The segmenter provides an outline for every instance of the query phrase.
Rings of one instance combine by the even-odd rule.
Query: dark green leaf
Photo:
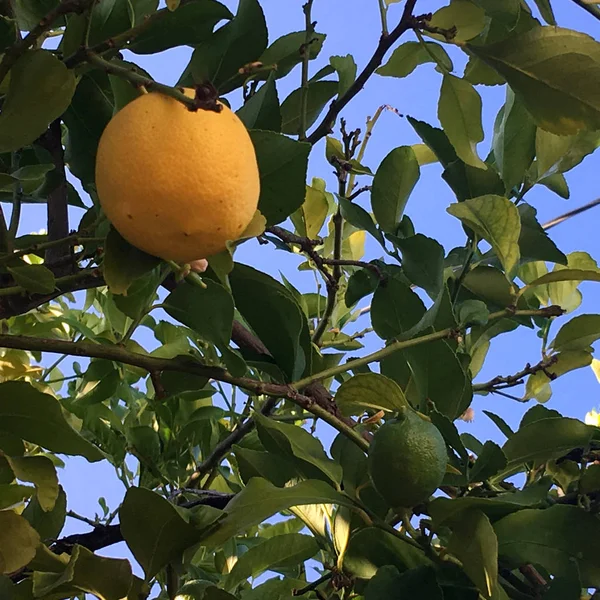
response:
[[[488,416],[506,437],[510,438],[514,433],[508,425],[502,418],[495,414],[489,411],[482,411]]]
[[[400,576],[397,567],[384,565],[377,572],[367,585],[364,592],[364,600],[381,600],[385,598],[391,600],[397,598],[421,598],[429,600],[443,600],[444,596],[438,584],[434,568],[427,566],[420,566],[405,572]]]
[[[112,293],[126,295],[129,288],[135,280],[155,268],[161,259],[149,255],[128,243],[115,229],[111,228],[106,240],[103,267],[104,277]]]
[[[425,312],[425,306],[417,294],[411,290],[409,286],[393,277],[385,282],[380,283],[374,294],[371,307],[371,314],[372,324],[377,334],[383,339],[391,339],[410,329],[419,321]]]
[[[452,71],[453,67],[452,61],[443,47],[434,42],[406,42],[398,47],[392,54],[387,63],[376,70],[379,75],[403,78],[411,74],[419,65],[427,63],[438,63],[444,66],[447,71]]]
[[[575,506],[556,505],[544,510],[526,509],[510,515],[495,523],[494,528],[497,536],[499,556],[516,565],[532,563],[541,565],[557,576],[566,576],[570,570],[570,559],[574,559],[578,563],[582,587],[600,587],[600,568],[597,558],[597,549],[594,542],[600,534],[600,523],[595,516]]]
[[[139,318],[155,299],[157,295],[157,287],[160,283],[163,277],[160,269],[156,269],[134,280],[127,290],[127,295],[113,295],[112,298],[117,308],[126,315],[133,319]]]
[[[458,200],[463,201],[468,199],[491,194],[501,196],[504,194],[504,185],[497,171],[491,166],[486,164],[486,168],[477,168],[466,164],[460,160],[457,160],[448,165],[442,174],[442,177],[454,192]]]
[[[267,220],[269,226],[280,223],[302,206],[305,198],[305,185],[308,162],[308,158],[311,148],[309,144],[295,141],[277,133],[254,130],[250,132],[256,153],[259,168],[261,183],[261,192],[258,209]]]
[[[276,79],[284,77],[297,65],[301,63],[303,55],[302,49],[306,42],[306,31],[288,33],[274,41],[264,52],[258,61],[268,66],[276,64],[277,68],[274,72]],[[308,47],[309,60],[313,60],[319,55],[326,37],[324,34],[313,32],[311,41]]]
[[[238,72],[241,68],[258,60],[267,47],[268,36],[264,14],[258,0],[241,0],[235,17],[227,24],[206,40],[197,45],[187,70],[191,70],[194,82],[199,83],[209,80],[215,85],[221,94],[225,94],[241,86],[246,77]],[[204,6],[204,1],[198,3]]]
[[[473,325],[483,325],[487,324],[490,313],[485,303],[479,300],[466,300],[460,303],[457,308],[457,317],[458,321],[462,326]]]
[[[507,440],[502,449],[508,460],[508,469],[534,460],[535,464],[541,464],[549,460],[561,457],[572,449],[586,446],[595,435],[596,429],[576,419],[554,417],[556,418],[546,418],[524,425]]]
[[[35,495],[35,488],[31,486],[26,486],[13,483],[0,483],[0,510],[10,509]]]
[[[382,375],[375,373],[364,373],[355,375],[343,383],[336,392],[335,399],[341,413],[346,416],[361,415],[367,410],[383,410],[394,413],[409,405],[403,392],[396,382]]]
[[[379,568],[388,565],[395,567],[401,573],[423,566],[430,566],[430,561],[423,552],[415,548],[397,537],[373,527],[368,527],[359,530],[351,536],[344,560],[344,568],[354,576],[361,579],[370,579],[375,575]]]
[[[132,487],[127,492],[119,513],[121,531],[130,550],[143,568],[148,579],[153,576],[170,561],[177,558],[188,547],[199,541],[201,533],[190,523],[185,521],[175,507],[165,499],[148,489]]]
[[[29,292],[44,294],[49,294],[53,292],[56,286],[55,281],[55,277],[52,271],[43,265],[25,264],[23,266],[7,267],[7,269],[14,279],[16,284],[20,286]]]
[[[371,195],[372,208],[377,222],[385,232],[395,234],[410,195],[420,177],[420,169],[414,152],[410,146],[402,146],[391,151],[384,159],[377,170],[373,181]]]
[[[342,474],[341,468],[338,464],[327,457],[320,441],[304,429],[293,424],[281,423],[264,416],[256,412],[254,418],[260,440],[265,449],[275,455],[289,457],[307,479],[321,479],[330,480],[339,486],[341,482]]]
[[[444,168],[459,159],[456,152],[449,140],[447,136],[443,130],[432,126],[425,122],[417,120],[412,117],[408,116],[407,119],[410,124],[415,130],[415,131],[423,141],[434,153]]]
[[[325,106],[335,95],[338,91],[339,82],[331,81],[318,81],[309,85],[308,91],[306,127],[308,128],[313,125],[321,113]],[[282,125],[281,129],[283,133],[291,135],[298,135],[300,127],[300,116],[302,109],[302,88],[298,88],[285,99],[281,106]]]
[[[531,205],[522,202],[518,207],[521,224],[521,230],[519,238],[519,246],[521,258],[525,259],[547,261],[567,265],[567,258],[557,247],[539,223],[536,217],[537,211]]]
[[[233,448],[242,481],[247,484],[252,477],[260,477],[268,481],[277,487],[282,488],[290,481],[299,478],[300,474],[295,465],[289,460],[271,453],[242,447],[234,445]]]
[[[151,54],[163,51],[176,46],[195,46],[207,39],[211,34],[216,24],[223,19],[229,19],[233,16],[224,5],[214,0],[195,0],[181,5],[177,10],[172,12],[165,9],[151,19],[149,23],[127,48],[138,54]]]
[[[502,450],[498,445],[491,441],[486,441],[475,463],[471,469],[469,475],[469,480],[475,482],[484,481],[495,475],[507,466],[507,459]]]
[[[34,50],[23,54],[12,68],[9,87],[0,116],[0,152],[7,152],[19,149],[35,141],[46,129],[49,124],[64,113],[70,103],[74,93],[76,84],[75,75],[51,53],[45,50]]]
[[[465,469],[468,463],[468,454],[455,425],[449,418],[436,410],[430,411],[430,417],[432,422],[439,430],[448,445],[455,450],[463,462]]]
[[[281,131],[281,116],[274,74],[272,73],[256,94],[255,94],[237,111],[237,115],[248,129],[266,130],[276,132]]]
[[[465,571],[486,598],[492,598],[498,585],[498,541],[488,517],[478,509],[470,509],[460,513],[458,517],[451,522],[452,534],[448,547],[449,551],[459,558]]]
[[[553,10],[549,0],[533,0],[538,8],[543,19],[550,25],[556,26],[557,25]]]
[[[5,49],[13,44],[17,39],[17,34],[18,30],[16,21],[13,19],[3,15],[0,18],[0,52],[4,52]]]
[[[359,205],[340,196],[338,196],[339,205],[343,218],[352,225],[358,229],[364,230],[371,234],[383,247],[384,241],[382,233],[378,229],[369,213]]]
[[[330,63],[337,73],[339,81],[338,96],[339,97],[343,96],[355,81],[357,72],[357,66],[352,55],[349,54],[345,56],[334,56],[330,57]]]
[[[302,330],[305,326],[305,317],[292,295],[284,286],[269,276],[246,265],[237,264],[229,277],[236,306],[244,318],[265,345],[280,367],[292,380],[302,375],[307,359],[300,343]]]
[[[314,537],[295,533],[291,533],[273,537],[251,548],[237,560],[233,568],[226,578],[223,584],[227,590],[233,591],[238,584],[267,570],[275,570],[288,566],[295,567],[315,555],[319,549],[319,545]]]
[[[16,381],[0,383],[0,430],[6,431],[54,452],[66,454],[83,456],[91,463],[105,458],[100,451],[76,432],[63,417],[61,405],[54,397],[39,391],[26,382]]]
[[[538,182],[543,185],[553,192],[559,196],[564,199],[569,199],[570,195],[570,191],[565,177],[562,173],[557,173],[545,177]]]
[[[559,135],[569,135],[584,129],[600,129],[600,98],[596,91],[596,83],[600,75],[600,45],[588,35],[567,29],[555,27],[536,27],[528,31],[496,43],[483,46],[469,44],[468,49],[490,65],[504,76],[515,93],[521,99],[539,127]]]
[[[304,481],[290,487],[278,488],[261,478],[252,478],[244,489],[228,504],[225,518],[219,523],[219,527],[214,534],[203,540],[203,544],[210,548],[218,546],[229,540],[232,536],[242,532],[275,514],[290,507],[314,504],[336,504],[348,506],[352,506],[351,501],[345,496],[336,491],[328,484],[322,481]]]
[[[27,519],[32,526],[39,534],[42,539],[56,539],[62,530],[66,519],[66,506],[67,502],[66,495],[62,487],[59,485],[59,494],[52,511],[44,511],[41,506],[37,497],[32,498],[23,512],[22,516]]]
[[[444,249],[437,241],[421,234],[403,238],[395,237],[391,240],[402,251],[402,265],[404,272],[411,282],[425,290],[433,299],[439,295],[443,285]]]
[[[204,339],[214,344],[220,348],[228,347],[231,336],[232,325],[234,316],[234,305],[232,296],[225,287],[213,281],[207,279],[203,282],[208,286],[204,289],[186,282],[178,285],[164,301],[165,309],[167,313],[180,322],[194,330]]]

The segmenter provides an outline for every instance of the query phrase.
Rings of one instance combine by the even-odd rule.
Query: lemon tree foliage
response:
[[[589,366],[600,379],[594,348],[600,338],[600,314],[569,315],[582,304],[582,282],[600,282],[597,259],[583,252],[564,253],[538,219],[531,189],[569,198],[568,175],[600,145],[600,43],[558,22],[550,0],[392,0],[363,2],[382,22],[370,60],[355,60],[351,34],[333,47],[312,12],[322,0],[287,1],[306,26],[273,39],[260,0],[167,0],[10,0],[0,7],[0,599],[199,600],[375,600],[425,598],[439,600],[584,600],[600,595],[600,419],[595,409],[582,422],[551,408],[552,381]],[[425,68],[438,80],[437,111],[419,110],[419,87],[404,104],[407,138],[390,140],[378,124],[384,105],[362,123],[347,122],[346,107],[376,78],[408,80]],[[73,459],[113,466],[122,498],[110,506],[104,498],[77,515],[61,470],[77,468]],[[446,183],[446,218],[462,240],[449,249],[412,223],[411,212],[419,182],[438,176]],[[540,352],[520,372],[482,381],[479,374],[497,337],[514,335],[515,329],[539,341]],[[475,395],[508,394],[529,403],[516,429],[490,409],[483,412],[498,430],[492,441],[461,432]],[[174,87],[156,80],[135,61],[184,45],[193,50]],[[486,90],[493,88],[505,98],[491,128],[484,123]],[[35,233],[26,233],[21,208],[33,203],[44,209]],[[600,18],[597,2],[560,0],[591,20]],[[388,145],[382,161],[372,161],[366,145],[373,136]],[[300,285],[296,270],[314,275],[317,286]]]

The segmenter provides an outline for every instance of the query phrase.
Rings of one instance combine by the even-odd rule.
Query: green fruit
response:
[[[446,444],[438,429],[430,422],[423,419],[414,410],[408,409],[396,419],[386,423],[377,430],[370,445],[368,459],[370,476],[376,490],[388,503],[394,509],[410,508],[428,499],[441,484],[446,470],[447,458]]]

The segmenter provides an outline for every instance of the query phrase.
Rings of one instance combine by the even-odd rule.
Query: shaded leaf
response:
[[[104,459],[103,455],[98,449],[72,429],[63,416],[61,405],[54,397],[39,391],[26,382],[18,381],[0,382],[0,430],[6,431],[54,452],[67,454],[84,456],[88,461],[93,462]]]
[[[53,292],[56,286],[55,281],[55,277],[52,271],[46,267],[40,264],[37,265],[33,264],[29,265],[24,264],[23,266],[7,267],[7,269],[14,279],[16,284],[20,286],[29,292],[44,294],[49,294]]]
[[[265,65],[276,65],[277,69],[274,72],[276,79],[284,77],[296,66],[302,62],[302,49],[306,41],[306,31],[288,33],[274,41],[262,54],[259,61]],[[324,34],[313,32],[311,42],[308,46],[308,52],[309,60],[313,60],[319,55],[326,37]]]
[[[36,549],[40,542],[40,538],[38,534],[31,526],[26,519],[10,510],[2,510],[0,513],[0,573],[7,574],[12,573],[25,566],[32,560],[36,553]]]
[[[305,194],[305,185],[308,162],[308,158],[311,148],[309,144],[295,141],[277,133],[254,130],[250,132],[257,157],[261,183],[261,190],[258,208],[267,220],[269,226],[280,223],[303,205]]]
[[[434,27],[449,30],[455,27],[456,33],[452,41],[455,42],[463,42],[471,39],[481,33],[486,25],[486,15],[482,8],[467,0],[453,0],[450,5],[441,8],[435,12],[429,24]],[[445,41],[443,35],[435,34],[431,37]]]
[[[597,340],[600,339],[600,315],[589,314],[579,315],[563,325],[550,345],[557,351],[562,352],[569,350],[585,350]]]
[[[44,456],[24,456],[22,457],[6,457],[17,479],[21,481],[32,483],[35,485],[38,501],[43,511],[47,512],[53,510],[59,494],[58,478],[53,464],[51,460]]]
[[[567,258],[557,247],[537,220],[536,216],[537,212],[533,207],[525,203],[521,203],[518,207],[520,217],[521,227],[519,242],[520,255],[522,259],[539,260],[552,262],[564,265],[568,263]]]
[[[384,598],[427,598],[427,600],[443,600],[444,596],[436,578],[435,570],[428,566],[420,566],[405,572],[401,576],[396,567],[389,565],[383,565],[367,585],[364,592],[364,600],[380,600]]]
[[[482,449],[478,454],[477,460],[471,469],[469,475],[469,480],[475,482],[480,481],[484,481],[495,475],[507,466],[507,459],[501,448],[493,442],[488,440],[484,444]]]
[[[63,114],[68,106],[75,91],[76,82],[74,72],[67,69],[65,65],[51,53],[45,50],[33,50],[27,52],[20,57],[10,71],[10,83],[0,116],[0,152],[9,152],[30,144],[46,131],[49,124]]]
[[[267,80],[255,94],[249,98],[246,102],[236,113],[238,117],[242,120],[247,129],[253,129],[277,132],[281,131],[281,115],[274,74],[271,74]]]
[[[337,94],[339,84],[335,81],[317,81],[309,85],[308,90],[308,94],[306,120],[306,127],[309,128],[314,124],[326,105]],[[284,101],[281,106],[281,115],[282,119],[281,130],[283,133],[291,135],[298,135],[300,128],[300,117],[302,109],[302,88],[298,88],[289,95]]]
[[[349,54],[345,56],[334,56],[330,57],[330,63],[337,73],[339,81],[338,88],[338,97],[343,96],[355,81],[357,72],[357,66],[352,55]]]
[[[376,70],[376,73],[383,76],[388,76],[402,78],[411,74],[419,65],[427,63],[438,63],[443,65],[447,71],[452,71],[453,67],[452,61],[443,47],[434,42],[406,42],[395,49],[387,63]]]
[[[58,497],[52,510],[48,511],[44,511],[40,505],[37,495],[30,501],[22,514],[39,534],[42,539],[54,539],[58,537],[63,528],[66,518],[66,506],[67,502],[66,495],[62,487],[59,485],[59,490]]]

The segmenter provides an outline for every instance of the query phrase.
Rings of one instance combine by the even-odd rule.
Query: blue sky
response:
[[[380,24],[377,0],[315,0],[313,14],[318,30],[328,35],[321,56],[311,64],[312,73],[328,62],[330,55],[353,54],[360,70],[370,57],[379,37]],[[441,78],[432,65],[423,65],[410,78],[398,79],[374,76],[361,94],[355,98],[343,113],[349,128],[364,127],[365,119],[382,104],[389,104],[400,112],[437,125],[437,102]],[[446,213],[446,207],[455,200],[441,176],[439,165],[429,165],[422,168],[421,178],[405,210],[413,221],[417,231],[439,240],[447,251],[465,242],[460,222]],[[83,460],[73,459],[59,476],[66,490],[70,509],[92,518],[98,496],[105,496],[113,509],[122,498],[124,489],[109,465],[89,465]],[[567,175],[572,197],[567,202],[540,186],[526,197],[538,211],[538,219],[542,222],[600,196],[600,189],[595,183],[600,164],[598,152]],[[528,362],[535,363],[540,359],[540,341],[532,330],[524,330],[495,339],[478,381],[485,381],[496,375],[516,373]],[[553,383],[553,396],[548,405],[568,416],[582,418],[589,409],[600,404],[600,386],[590,369],[581,369]],[[281,270],[301,291],[314,291],[314,277],[310,274],[296,272],[295,265],[301,262],[289,254],[251,241],[242,246],[235,258],[278,277]],[[563,252],[585,251],[600,259],[600,237],[598,233],[599,208],[592,212],[576,217],[552,230],[552,237]],[[364,162],[374,170],[385,155],[394,147],[421,142],[406,121],[392,112],[384,112],[374,132]],[[511,426],[517,426],[522,415],[532,403],[525,405],[497,396],[474,398],[475,420],[472,424],[461,423],[460,428],[483,440],[503,441],[495,427],[480,410],[485,408],[501,414]],[[261,0],[269,28],[270,42],[287,32],[303,29],[302,0]],[[191,48],[178,48],[153,56],[130,56],[157,80],[170,84],[176,82],[191,53]],[[553,4],[559,25],[586,32],[600,40],[600,24],[568,0],[555,0]],[[479,148],[479,154],[485,158],[489,147],[493,120],[504,99],[504,88],[477,88],[483,99],[486,138]],[[312,151],[309,176],[323,177],[333,188],[335,178],[324,158],[324,145],[322,141]],[[20,234],[45,228],[44,213],[39,207],[29,206],[24,211]],[[600,312],[600,285],[583,283],[584,302],[577,313]],[[278,85],[281,102],[301,82],[298,68]],[[422,0],[417,3],[419,12],[434,11],[446,2]],[[374,334],[365,339],[365,352],[377,349],[383,344]],[[402,2],[390,8],[390,26],[396,22],[403,7]],[[68,519],[66,532],[85,531],[86,525]],[[465,63],[462,53],[451,51],[459,76]],[[112,556],[124,556],[125,548],[120,544],[101,553]],[[368,259],[379,257],[377,244],[368,242],[366,255]],[[327,448],[331,439],[331,430],[320,428]],[[361,329],[370,325],[366,315],[356,324]],[[221,0],[233,10],[238,2]],[[80,212],[73,208],[73,223],[77,222]],[[231,101],[236,108],[240,99],[234,95]],[[416,39],[410,33],[401,40]],[[368,198],[366,194],[361,197],[362,205]]]

